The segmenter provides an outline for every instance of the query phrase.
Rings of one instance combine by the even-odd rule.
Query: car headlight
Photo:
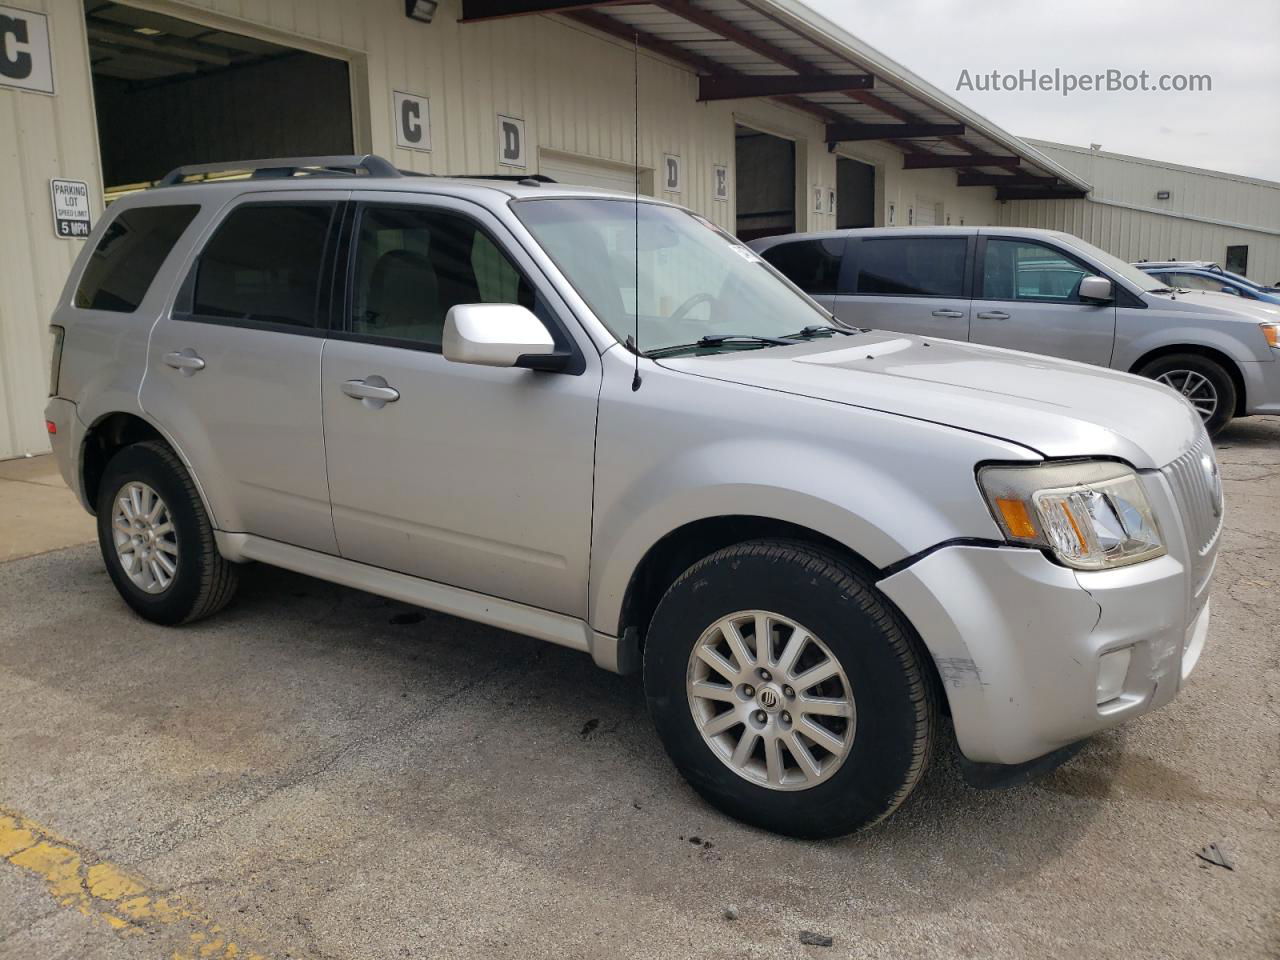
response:
[[[1125,565],[1161,556],[1166,552],[1159,528],[1136,473],[1129,467],[1115,462],[1086,461],[1032,466],[992,466],[979,469],[978,482],[991,507],[993,515],[1010,543],[1047,548],[1065,565],[1079,569],[1094,570]]]

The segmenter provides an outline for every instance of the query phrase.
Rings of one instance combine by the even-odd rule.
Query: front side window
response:
[[[137,309],[168,254],[199,211],[199,205],[145,206],[124,210],[107,226],[89,260],[72,301],[77,308],[131,313]]]
[[[263,203],[238,206],[220,225],[196,263],[191,313],[201,317],[230,320],[244,323],[309,328],[323,325],[320,315],[322,259],[336,205],[329,203]]]
[[[761,255],[785,276],[807,293],[813,295],[830,295],[836,293],[845,242],[844,238],[828,238],[781,243],[764,250]]]
[[[780,276],[760,256],[701,217],[663,204],[599,198],[551,198],[515,201],[511,207],[596,316],[621,343],[633,336],[643,352],[700,349],[702,337],[730,334],[751,337],[782,337],[815,325],[828,325],[828,315]]]
[[[1079,302],[1078,291],[1082,279],[1090,274],[1075,261],[1054,249],[1038,243],[1018,240],[992,239],[987,242],[983,273],[982,299],[1023,300],[1071,303]]]
[[[453,305],[476,303],[513,303],[535,309],[535,294],[528,282],[491,238],[472,221],[460,215],[417,207],[368,206],[362,210],[357,236],[350,333],[409,341],[441,347],[446,316]]]
[[[968,241],[966,237],[886,237],[861,240],[856,249],[857,273],[853,292],[864,295],[919,296],[961,298],[964,294],[964,278]]]

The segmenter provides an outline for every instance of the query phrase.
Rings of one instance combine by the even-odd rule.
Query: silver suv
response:
[[[1123,373],[951,341],[845,328],[741,243],[699,216],[663,202],[545,184],[409,177],[373,157],[262,161],[237,180],[203,168],[174,171],[163,185],[114,203],[76,263],[56,315],[49,430],[65,478],[96,518],[103,558],[121,597],[145,619],[180,625],[220,609],[256,560],[586,651],[606,670],[641,673],[653,721],[675,764],[698,792],[732,816],[806,838],[839,835],[889,815],[919,782],[947,717],[975,783],[1058,763],[1084,738],[1170,702],[1204,647],[1223,502],[1214,453],[1196,410],[1167,388]]]
[[[1050,230],[1004,227],[911,227],[843,230],[754,240],[751,246],[845,323],[985,344],[1075,360],[1143,375],[1164,383],[1184,395],[1202,415],[1211,434],[1217,434],[1235,415],[1280,413],[1280,307],[1168,287],[1166,279],[1149,274],[1070,234]]]

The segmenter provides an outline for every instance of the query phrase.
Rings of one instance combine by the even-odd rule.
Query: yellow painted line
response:
[[[135,873],[97,857],[21,815],[0,807],[0,860],[44,881],[49,895],[64,907],[71,908],[122,937],[160,934],[168,960],[269,960],[265,955],[245,949],[229,938],[223,928],[203,913],[173,897],[162,895],[153,885]]]

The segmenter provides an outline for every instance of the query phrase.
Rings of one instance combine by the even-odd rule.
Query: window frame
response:
[[[758,254],[771,267],[795,287],[812,299],[839,296],[845,269],[845,261],[850,240],[849,236],[808,236],[802,235],[795,238],[770,245]],[[838,244],[838,251],[826,253],[835,261],[835,267],[831,290],[815,291],[807,289],[787,274],[770,259],[770,254],[792,247],[796,247],[804,244],[815,244],[825,247],[832,244]]]
[[[971,234],[928,234],[905,231],[901,234],[894,233],[871,236],[849,236],[846,243],[841,267],[837,283],[837,297],[850,297],[859,298],[882,297],[897,299],[923,299],[939,301],[973,300],[975,249],[976,237]],[[862,244],[883,240],[929,241],[934,240],[963,240],[965,244],[965,262],[961,272],[961,292],[957,294],[902,293],[885,293],[857,292],[856,287],[860,275],[862,260]]]
[[[222,210],[198,243],[198,247],[190,258],[171,313],[172,320],[321,338],[329,336],[332,320],[333,268],[346,201],[344,196],[317,197],[313,196],[285,197],[277,195],[265,200],[254,194],[246,194]],[[245,208],[269,206],[326,206],[332,208],[318,268],[316,320],[315,326],[305,327],[297,325],[197,313],[194,309],[194,294],[200,263],[206,251],[230,218]]]
[[[105,220],[101,230],[91,244],[86,243],[87,253],[76,278],[74,287],[70,288],[67,303],[70,308],[77,311],[95,313],[101,312],[128,318],[139,313],[148,299],[155,293],[157,281],[181,246],[183,241],[204,212],[205,204],[199,200],[183,202],[138,203],[119,210]],[[77,300],[93,259],[107,233],[117,221],[131,213],[160,208],[181,208],[192,207],[195,211],[158,265],[137,305],[132,310],[117,310],[100,307],[88,307],[77,305]]]
[[[562,317],[562,308],[546,283],[538,283],[536,269],[522,248],[513,240],[505,243],[498,232],[462,206],[438,202],[455,198],[404,196],[371,197],[366,195],[352,198],[344,212],[336,254],[328,335],[331,339],[443,355],[443,346],[419,340],[355,332],[352,328],[360,224],[366,211],[376,207],[418,211],[428,214],[452,216],[470,224],[503,254],[546,308],[546,317],[538,317],[546,323],[553,337],[556,350],[571,354],[570,362],[556,373],[579,375],[586,371],[586,360],[579,343]]]
[[[983,235],[974,260],[973,278],[974,300],[1007,303],[1053,304],[1094,308],[1102,306],[1131,306],[1121,302],[1122,293],[1128,293],[1113,277],[1101,269],[1057,245],[1041,238],[1003,235]],[[1084,271],[1085,276],[1099,276],[1111,281],[1115,300],[1102,304],[1079,299],[1078,284],[1075,293],[1071,299],[1044,297],[1019,297],[1007,298],[986,295],[984,280],[987,246],[990,241],[1009,242],[1043,247],[1071,262]]]

